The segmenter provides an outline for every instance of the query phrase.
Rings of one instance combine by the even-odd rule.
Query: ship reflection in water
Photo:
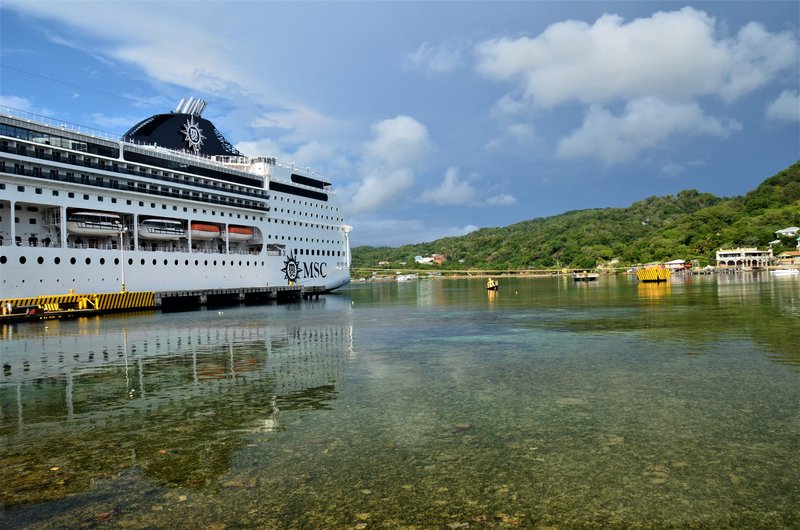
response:
[[[232,454],[246,445],[252,433],[273,433],[287,428],[281,421],[281,412],[332,408],[348,357],[352,354],[352,328],[344,324],[272,323],[263,319],[241,322],[216,311],[183,315],[152,315],[66,322],[3,328],[0,356],[0,509],[56,499],[87,489],[95,481],[113,477],[130,468],[138,469],[147,477],[164,485],[206,486],[227,472]]]

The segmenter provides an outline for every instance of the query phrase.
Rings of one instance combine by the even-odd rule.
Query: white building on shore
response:
[[[759,250],[756,248],[738,248],[736,249],[721,249],[716,252],[716,261],[718,267],[726,267],[742,269],[764,268],[770,265],[773,260],[773,254],[772,249],[764,250]]]

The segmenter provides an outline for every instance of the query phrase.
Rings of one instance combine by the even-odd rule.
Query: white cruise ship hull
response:
[[[160,147],[108,139],[25,119],[6,109],[0,109],[0,299],[21,298],[68,293],[100,293],[126,291],[168,291],[229,289],[297,285],[333,290],[350,282],[349,227],[345,224],[334,189],[316,174],[269,158],[249,158],[242,156],[205,156],[201,153],[182,153]],[[121,223],[113,229],[83,228],[69,219],[89,214],[119,217]],[[162,236],[147,231],[148,220],[156,216],[184,229],[181,233]],[[198,116],[179,113],[160,117],[194,123]],[[217,227],[216,233],[191,229],[197,225]]]

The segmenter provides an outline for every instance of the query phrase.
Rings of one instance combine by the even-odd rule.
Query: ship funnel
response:
[[[189,114],[200,117],[206,105],[205,101],[199,98],[190,97],[187,101],[182,97],[175,111],[176,112],[184,114]]]
[[[174,112],[177,113],[181,112],[181,109],[184,103],[185,99],[183,98],[182,97],[176,108]]]

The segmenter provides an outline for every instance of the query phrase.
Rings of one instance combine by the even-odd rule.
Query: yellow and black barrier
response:
[[[63,316],[73,311],[102,312],[152,308],[156,307],[154,291],[144,292],[124,292],[89,294],[70,293],[59,295],[44,295],[35,297],[4,299],[0,300],[1,315],[10,317],[33,314],[56,315]]]
[[[662,267],[646,267],[637,270],[636,272],[638,280],[644,282],[667,282],[670,278],[670,270]]]

